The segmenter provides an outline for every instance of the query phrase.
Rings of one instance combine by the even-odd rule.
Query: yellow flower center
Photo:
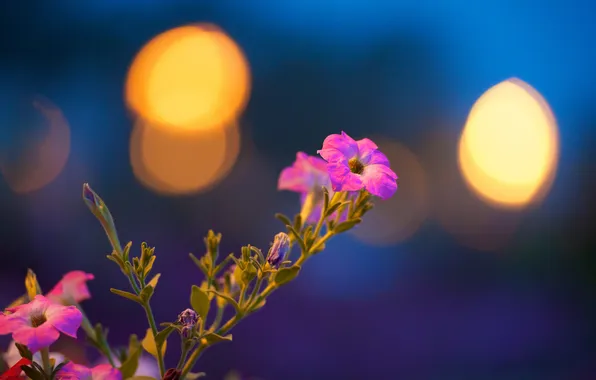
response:
[[[349,160],[348,164],[351,172],[357,174],[362,174],[362,173],[364,169],[364,165],[356,158],[353,158]]]

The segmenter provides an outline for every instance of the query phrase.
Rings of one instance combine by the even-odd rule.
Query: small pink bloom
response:
[[[282,170],[278,182],[278,190],[288,190],[301,193],[301,203],[304,204],[308,195],[314,193],[316,200],[312,211],[307,218],[308,222],[315,223],[319,220],[321,213],[323,204],[322,187],[325,186],[333,197],[333,191],[331,188],[331,183],[327,169],[327,165],[325,161],[320,158],[308,155],[303,152],[298,152],[295,161],[293,165]]]
[[[317,152],[321,157],[327,161],[327,168],[334,191],[357,191],[364,188],[371,194],[384,199],[390,198],[397,189],[397,175],[390,168],[389,160],[378,148],[376,144],[367,138],[356,141],[342,131],[341,135],[335,134],[328,136],[324,141],[322,149]]]
[[[122,378],[120,371],[108,364],[101,364],[92,368],[87,367],[69,362],[57,373],[55,379],[58,380],[121,380]]]
[[[48,347],[58,339],[61,332],[66,335],[76,338],[76,333],[82,321],[82,314],[75,306],[63,306],[52,302],[44,296],[37,295],[33,300],[26,304],[20,305],[9,310],[12,314],[4,314],[0,319],[0,334],[7,334],[12,333],[12,336],[15,341],[28,347],[30,351],[36,352],[42,348]]]
[[[94,275],[80,271],[71,271],[63,276],[63,277],[47,295],[47,297],[53,301],[68,305],[78,303],[91,297],[89,290],[87,286],[87,281],[94,279]]]

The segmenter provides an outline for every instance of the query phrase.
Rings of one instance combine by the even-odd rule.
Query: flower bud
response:
[[[182,371],[174,368],[171,368],[166,371],[162,380],[178,380],[182,377],[181,376]]]
[[[196,312],[192,309],[187,309],[185,310],[179,314],[178,318],[178,322],[184,326],[192,327],[196,324],[198,320],[198,316]]]
[[[285,260],[290,248],[290,239],[288,235],[284,232],[280,232],[274,237],[274,241],[269,251],[266,259],[269,264],[273,267],[277,267]]]

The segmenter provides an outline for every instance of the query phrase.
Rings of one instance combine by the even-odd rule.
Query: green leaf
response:
[[[336,203],[330,207],[329,207],[325,213],[325,217],[328,217],[334,213],[334,212],[343,204],[339,202],[337,203]]]
[[[197,258],[194,254],[190,253],[189,252],[189,256],[194,263],[203,273],[207,278],[209,275],[207,268],[206,269],[200,259]]]
[[[155,337],[155,342],[157,345],[164,344],[166,341],[169,335],[176,330],[174,326],[170,325],[166,327],[161,331],[159,331]]]
[[[228,295],[214,290],[206,290],[207,293],[213,293],[219,297],[220,297],[226,300],[229,304],[233,306],[236,312],[240,314],[241,310],[238,304],[235,299]]]
[[[351,229],[358,224],[361,223],[362,220],[358,218],[359,219],[354,219],[343,222],[336,225],[333,231],[336,234],[347,231]]]
[[[289,225],[286,226],[289,232],[294,235],[294,237],[300,246],[300,247],[303,252],[307,250],[306,249],[305,243],[301,236],[300,235],[293,226]]]
[[[130,337],[129,344],[129,348],[127,358],[122,364],[119,369],[121,373],[123,378],[128,378],[134,375],[138,367],[138,362],[142,352],[141,345],[138,341],[137,336],[133,334]]]
[[[154,378],[149,376],[136,376],[125,379],[127,380],[158,380]],[[188,376],[187,377],[188,379]]]
[[[156,358],[158,357],[157,344],[154,338],[151,328],[148,328],[146,332],[145,338],[141,342],[143,348],[149,353]],[[162,358],[164,356],[167,346],[167,341],[164,340],[161,349]]]
[[[323,192],[324,196],[324,205],[323,210],[327,210],[329,206],[329,192],[327,188],[326,187],[322,187]]]
[[[296,265],[288,268],[280,268],[275,275],[274,281],[277,286],[283,285],[293,280],[299,274],[301,267]]]
[[[122,260],[125,261],[129,261],[129,257],[130,249],[132,245],[132,241],[131,241],[126,244],[122,251]]]
[[[5,308],[7,309],[16,307],[28,302],[29,301],[28,296],[27,294],[21,296],[15,300],[8,306]]]
[[[129,292],[128,292],[113,288],[110,288],[110,291],[115,294],[130,300],[138,303],[141,304],[143,303],[142,299],[138,296]]]
[[[296,231],[300,231],[302,229],[302,225],[303,221],[302,222],[302,217],[300,214],[296,214],[294,220],[293,226]]]
[[[156,256],[151,256],[146,264],[144,265],[143,276],[146,277],[151,270],[153,266],[156,259]]]
[[[251,250],[251,251],[255,252],[258,256],[261,264],[265,262],[265,257],[262,252],[259,248],[253,246],[249,246]]]
[[[31,360],[32,360],[33,355],[29,349],[26,346],[15,342],[15,345],[21,357],[24,358]]]
[[[280,213],[276,213],[275,216],[277,219],[281,221],[284,225],[284,226],[291,225],[292,223],[290,219],[286,216],[285,215]]]
[[[35,273],[30,269],[28,269],[28,270],[25,281],[25,285],[29,299],[32,300],[37,295],[42,294],[42,292]]]
[[[161,274],[159,273],[158,272],[148,283],[148,285],[153,287],[155,289],[160,278]]]
[[[205,320],[207,316],[210,306],[210,301],[208,295],[196,285],[193,285],[191,292],[190,303],[192,307],[199,316]]]
[[[154,288],[150,285],[148,285],[144,288],[143,288],[139,296],[140,296],[144,303],[150,302],[149,301],[153,295],[154,291]]]
[[[21,366],[21,368],[30,379],[35,380],[45,380],[45,376],[32,368],[33,367],[25,366]]]
[[[201,342],[209,346],[220,342],[228,341],[232,341],[232,336],[231,334],[224,336],[219,335],[215,333],[210,333],[206,335],[201,339]]]

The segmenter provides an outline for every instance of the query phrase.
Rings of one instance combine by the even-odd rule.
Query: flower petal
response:
[[[114,368],[109,364],[101,364],[91,369],[91,376],[92,380],[122,380],[122,374],[118,369]]]
[[[56,374],[56,380],[84,380],[91,379],[92,375],[92,370],[82,365],[74,364],[73,362],[69,362]]]
[[[357,143],[358,148],[359,152],[359,156],[362,162],[364,158],[369,156],[372,151],[378,150],[378,146],[371,140],[367,138],[363,138],[365,139],[358,140]]]
[[[334,191],[353,191],[360,190],[364,186],[361,180],[359,175],[352,173],[347,165],[343,164],[328,164],[328,169],[332,185]]]
[[[15,341],[28,347],[31,352],[36,352],[41,349],[49,346],[59,338],[59,332],[50,324],[47,322],[38,327],[25,327],[13,332],[12,336]]]
[[[94,279],[94,275],[78,270],[76,271],[72,271],[64,275],[60,282],[47,294],[47,297],[56,302],[71,304],[74,302],[78,303],[90,298],[91,296],[88,288],[86,282]]]
[[[397,181],[396,183],[397,176],[391,169],[384,165],[376,164],[366,166],[361,177],[365,187],[368,192],[383,199],[388,199],[394,194],[397,189]]]
[[[290,167],[283,169],[278,180],[278,190],[287,190],[297,192],[308,192],[310,187],[306,180],[307,177],[304,171],[294,167]]]
[[[47,309],[45,313],[47,320],[47,322],[63,333],[76,339],[76,333],[82,321],[82,313],[74,306],[64,306],[56,304],[51,304]]]
[[[389,168],[390,164],[390,163],[388,159],[385,154],[384,154],[378,150],[374,150],[367,152],[367,155],[363,156],[361,156],[361,161],[365,166],[370,165],[374,165],[378,164],[388,166]]]
[[[334,134],[330,135],[324,140],[322,149],[317,152],[326,160],[329,162],[328,155],[334,150],[339,152],[348,160],[356,156],[358,152],[358,146],[355,140],[348,136],[343,130],[341,134]]]
[[[0,335],[4,335],[12,333],[18,329],[31,326],[29,316],[26,314],[18,313],[14,313],[9,315],[0,315]]]

